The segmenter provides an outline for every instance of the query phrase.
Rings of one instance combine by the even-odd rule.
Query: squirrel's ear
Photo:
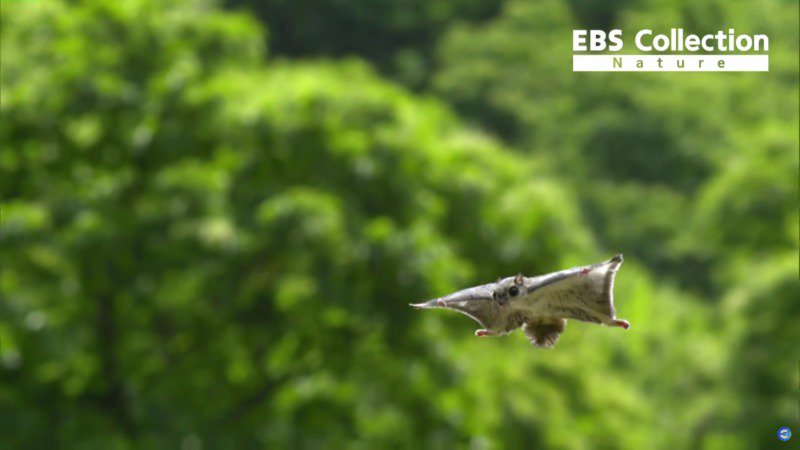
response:
[[[522,285],[524,282],[524,278],[522,274],[521,273],[516,276],[514,281],[516,285]]]

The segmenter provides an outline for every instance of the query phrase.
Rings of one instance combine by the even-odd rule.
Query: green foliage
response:
[[[612,245],[642,258],[652,267],[678,274],[682,282],[708,290],[703,281],[708,275],[693,270],[679,274],[686,262],[703,266],[725,265],[723,253],[745,244],[753,250],[796,248],[796,234],[788,224],[793,220],[792,206],[798,138],[797,34],[793,14],[778,2],[756,3],[744,2],[730,8],[717,2],[660,2],[622,8],[615,26],[629,32],[647,27],[690,26],[707,31],[723,22],[741,32],[766,33],[772,38],[769,74],[729,74],[722,83],[718,74],[595,74],[565,72],[571,53],[571,34],[560,32],[577,26],[566,3],[554,0],[542,2],[509,2],[499,18],[487,24],[456,29],[448,34],[440,50],[443,69],[435,76],[435,89],[481,126],[500,135],[526,152],[551,156],[573,182],[588,213],[592,229]]]
[[[230,9],[250,11],[267,25],[271,52],[278,55],[339,57],[356,55],[368,59],[387,75],[408,85],[418,87],[424,86],[434,69],[432,54],[441,36],[451,25],[463,22],[480,22],[495,16],[504,0],[367,0],[351,1],[329,0],[224,0],[224,4]]]
[[[731,290],[725,300],[726,314],[733,336],[732,358],[728,368],[729,372],[738,376],[732,377],[732,387],[741,401],[734,426],[740,430],[740,437],[748,448],[758,447],[769,448],[774,444],[768,435],[773,432],[774,423],[791,423],[791,416],[797,412],[797,398],[790,395],[786,387],[798,380],[790,375],[798,370],[798,353],[796,343],[800,341],[800,330],[796,325],[800,312],[800,304],[796,301],[800,295],[800,286],[797,280],[797,252],[784,252],[758,262],[746,264],[740,261],[736,280],[745,280]]]
[[[5,4],[0,13],[0,200],[0,447],[5,448],[581,448],[766,448],[793,411],[786,389],[797,355],[797,213],[793,204],[798,125],[797,34],[786,12],[797,5],[706,2],[622,2],[611,9],[592,1],[505,2],[500,16],[478,26],[461,19],[489,18],[500,2],[389,2],[373,4],[267,2],[256,12],[269,25],[266,32],[246,12],[232,13],[206,1],[52,2]],[[518,271],[535,274],[602,259],[619,250],[629,257],[616,283],[617,310],[634,325],[628,333],[572,322],[555,351],[535,351],[517,334],[498,340],[476,340],[465,317],[413,311],[407,304]],[[773,45],[769,74],[621,76],[568,73],[572,27],[619,25],[632,29],[676,18],[703,28],[723,22],[769,34]],[[429,94],[416,94],[380,78],[375,68],[418,88],[427,76],[407,77],[402,58],[429,58],[435,47],[440,63]],[[295,57],[361,55],[362,59],[263,61],[266,33],[279,53]]]
[[[719,448],[768,446],[775,423],[790,423],[792,363],[796,365],[798,337],[790,332],[800,313],[795,307],[797,295],[797,248],[796,176],[798,140],[798,53],[797,6],[778,2],[648,2],[620,7],[614,27],[626,30],[683,26],[699,32],[713,32],[724,25],[746,33],[766,33],[771,39],[769,74],[731,74],[723,80],[716,74],[604,74],[568,73],[571,35],[551,31],[572,29],[576,19],[562,1],[509,2],[499,18],[487,24],[450,31],[439,52],[444,67],[435,77],[434,88],[478,124],[498,134],[527,153],[550,156],[575,187],[588,223],[600,241],[642,259],[655,275],[698,293],[703,301],[725,311],[726,326],[713,332],[720,334],[716,359],[730,361],[716,368],[735,380],[725,387],[742,403],[710,408],[696,419],[694,437],[685,446]],[[699,384],[719,385],[713,378]],[[669,411],[687,409],[671,404]]]

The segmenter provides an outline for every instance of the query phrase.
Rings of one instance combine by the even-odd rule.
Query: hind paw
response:
[[[610,326],[617,327],[619,327],[627,330],[628,329],[630,328],[630,325],[628,321],[621,319],[615,319],[617,320],[613,320]]]
[[[480,329],[475,331],[475,336],[480,337],[494,336],[496,333],[490,330],[482,329]]]

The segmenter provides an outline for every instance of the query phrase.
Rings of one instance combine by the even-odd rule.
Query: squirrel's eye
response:
[[[512,286],[508,291],[511,296],[516,296],[519,294],[519,290],[516,286]]]

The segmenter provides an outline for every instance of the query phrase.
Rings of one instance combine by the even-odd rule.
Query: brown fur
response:
[[[555,319],[530,321],[524,324],[523,329],[526,335],[529,339],[532,345],[542,348],[550,348],[555,345],[566,326],[566,319],[560,318]]]

